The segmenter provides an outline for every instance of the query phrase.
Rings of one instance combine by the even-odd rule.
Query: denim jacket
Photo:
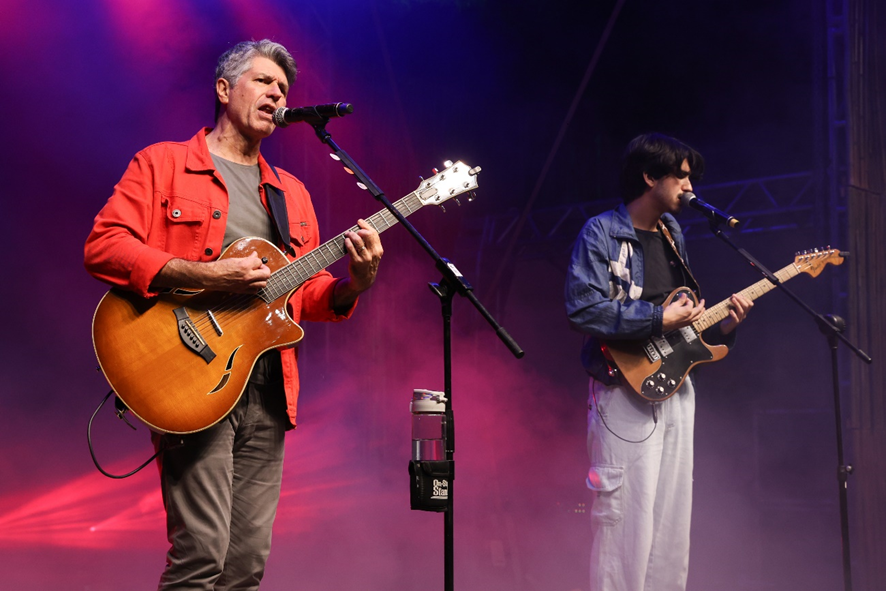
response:
[[[574,246],[566,278],[565,297],[567,315],[573,328],[586,335],[581,354],[583,366],[594,379],[607,384],[614,383],[598,340],[622,339],[639,340],[662,335],[663,307],[640,299],[643,289],[643,252],[634,230],[630,216],[625,206],[621,205],[615,209],[591,218],[583,227]],[[663,214],[662,221],[672,235],[678,253],[683,261],[687,261],[684,238],[676,220],[671,214]],[[712,327],[718,336],[719,328]]]

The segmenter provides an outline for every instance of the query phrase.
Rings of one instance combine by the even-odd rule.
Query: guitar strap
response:
[[[676,246],[676,244],[671,234],[665,224],[659,219],[658,224],[659,229],[664,235],[687,275],[695,285],[695,291],[699,298],[701,297],[700,289],[700,285],[693,275],[690,269],[681,256]]]
[[[266,182],[265,189],[268,205],[275,223],[277,231],[284,249],[292,256],[296,254],[291,244],[288,215],[284,192]],[[276,169],[273,165],[269,165],[278,180],[282,185],[282,181]]]

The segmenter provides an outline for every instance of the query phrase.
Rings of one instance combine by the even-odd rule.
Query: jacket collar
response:
[[[613,212],[613,219],[610,228],[610,236],[615,239],[629,239],[637,241],[636,233],[634,231],[632,221],[630,215],[622,202]]]
[[[624,204],[620,204],[613,212],[613,217],[610,229],[610,236],[615,239],[629,239],[638,241],[631,218]],[[660,219],[679,242],[678,236],[682,238],[682,232],[679,225],[673,215],[666,213]]]
[[[210,172],[214,174],[216,171],[206,140],[206,136],[213,128],[206,127],[199,131],[191,139],[187,144],[188,152],[186,160],[186,170],[193,172]],[[263,156],[260,153],[258,160],[261,176],[261,184],[269,184],[282,191],[284,190],[282,184],[278,179]]]

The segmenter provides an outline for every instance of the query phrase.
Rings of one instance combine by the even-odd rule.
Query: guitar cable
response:
[[[592,380],[593,384],[591,392],[597,414],[606,429],[615,437],[625,442],[638,444],[647,441],[654,433],[657,428],[658,417],[657,416],[657,404],[659,403],[650,402],[652,409],[652,416],[654,424],[651,432],[645,437],[639,440],[629,440],[619,435],[612,430],[607,423],[603,414],[600,410],[599,404],[596,395],[596,380]]]
[[[115,479],[121,479],[126,478],[135,474],[152,462],[165,448],[161,448],[142,464],[128,473],[120,475],[110,473],[103,469],[96,457],[93,446],[91,434],[92,424],[98,413],[107,401],[115,393],[112,389],[102,400],[92,415],[88,423],[87,430],[87,438],[89,450],[93,463],[100,472],[107,477]],[[117,404],[116,415],[135,431],[137,429],[122,415],[125,411],[125,407],[122,408]]]

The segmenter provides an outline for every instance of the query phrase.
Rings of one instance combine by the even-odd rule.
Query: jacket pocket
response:
[[[300,219],[296,217],[297,218],[290,218],[289,222],[290,238],[292,243],[297,247],[301,247],[305,245],[308,240],[311,229],[308,222]]]
[[[590,468],[587,481],[588,488],[596,492],[591,507],[591,520],[602,525],[616,525],[622,521],[624,508],[623,489],[624,468],[617,466],[595,465]]]
[[[206,238],[208,221],[210,217],[210,204],[204,201],[196,200],[176,194],[162,194],[161,203],[164,210],[165,226],[165,238],[164,243],[161,247],[175,255],[193,260],[199,259],[203,254],[203,243]]]

